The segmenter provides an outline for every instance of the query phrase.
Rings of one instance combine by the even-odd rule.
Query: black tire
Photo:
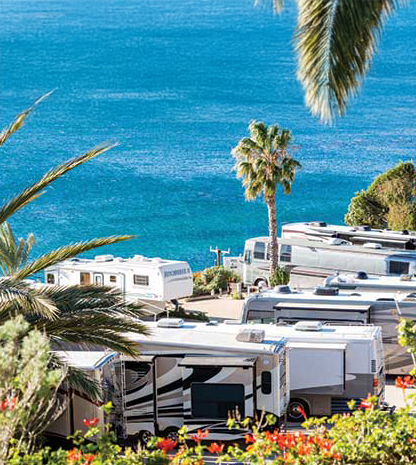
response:
[[[298,407],[302,408],[308,418],[309,416],[309,407],[307,403],[303,400],[298,398],[294,398],[290,400],[287,410],[287,419],[291,422],[302,423],[305,419],[301,412],[298,411]]]
[[[148,443],[153,436],[153,434],[149,431],[145,430],[141,430],[143,431],[140,431],[139,435],[138,435],[140,443],[144,446],[147,446]]]
[[[174,427],[171,427],[164,430],[163,435],[166,438],[176,442],[180,439],[179,438],[178,428]]]

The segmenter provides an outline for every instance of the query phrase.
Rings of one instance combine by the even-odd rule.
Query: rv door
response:
[[[104,280],[103,273],[94,273],[93,276],[93,281],[95,285],[102,286],[104,284]]]

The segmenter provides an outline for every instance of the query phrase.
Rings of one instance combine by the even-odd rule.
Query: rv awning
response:
[[[277,310],[305,310],[328,311],[336,311],[355,312],[368,313],[371,309],[371,305],[330,304],[319,304],[299,303],[281,302],[272,307]]]
[[[69,365],[87,371],[92,371],[100,368],[107,364],[111,360],[118,354],[116,352],[96,351],[54,351],[54,355],[55,354],[63,361]]]
[[[212,366],[235,367],[253,367],[258,357],[208,357],[202,356],[198,357],[192,356],[190,357],[185,357],[179,364],[179,366]]]

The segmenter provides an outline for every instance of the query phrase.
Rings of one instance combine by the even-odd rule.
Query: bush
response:
[[[270,285],[273,287],[279,285],[285,285],[289,283],[290,279],[290,272],[286,267],[282,266],[278,266],[274,272],[270,277]]]
[[[226,269],[222,266],[215,266],[206,269],[201,272],[194,273],[194,296],[210,294],[212,290],[217,290],[222,289],[223,291],[227,290],[228,282],[238,282],[242,279],[237,274],[230,270]]]
[[[389,228],[394,230],[407,229],[416,230],[416,205],[415,201],[416,189],[416,170],[413,162],[401,162],[395,167],[376,177],[372,184],[365,190],[359,191],[351,201],[345,219],[346,224],[352,225],[368,225],[374,228]]]

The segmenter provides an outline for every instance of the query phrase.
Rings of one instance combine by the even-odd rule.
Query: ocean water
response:
[[[42,94],[56,87],[57,92],[41,105],[23,128],[0,151],[0,196],[7,199],[55,165],[106,140],[117,140],[121,146],[73,171],[47,189],[46,194],[13,217],[12,224],[19,237],[33,231],[38,239],[34,255],[73,241],[114,234],[136,233],[137,239],[96,251],[126,256],[135,253],[188,260],[195,270],[213,264],[209,246],[230,247],[233,254],[241,253],[245,238],[267,234],[267,210],[262,201],[245,202],[240,181],[235,179],[230,151],[246,133],[249,120],[258,119],[293,130],[296,157],[304,165],[296,179],[291,196],[278,195],[278,222],[311,220],[342,221],[350,199],[358,189],[365,188],[373,177],[399,161],[413,158],[416,145],[416,2],[398,12],[388,23],[375,62],[358,98],[352,101],[347,115],[330,128],[311,117],[304,105],[302,90],[295,77],[296,65],[292,39],[297,13],[296,2],[287,0],[284,13],[276,17],[269,4],[256,8],[250,0],[3,0],[0,12],[0,118],[2,126]]]

